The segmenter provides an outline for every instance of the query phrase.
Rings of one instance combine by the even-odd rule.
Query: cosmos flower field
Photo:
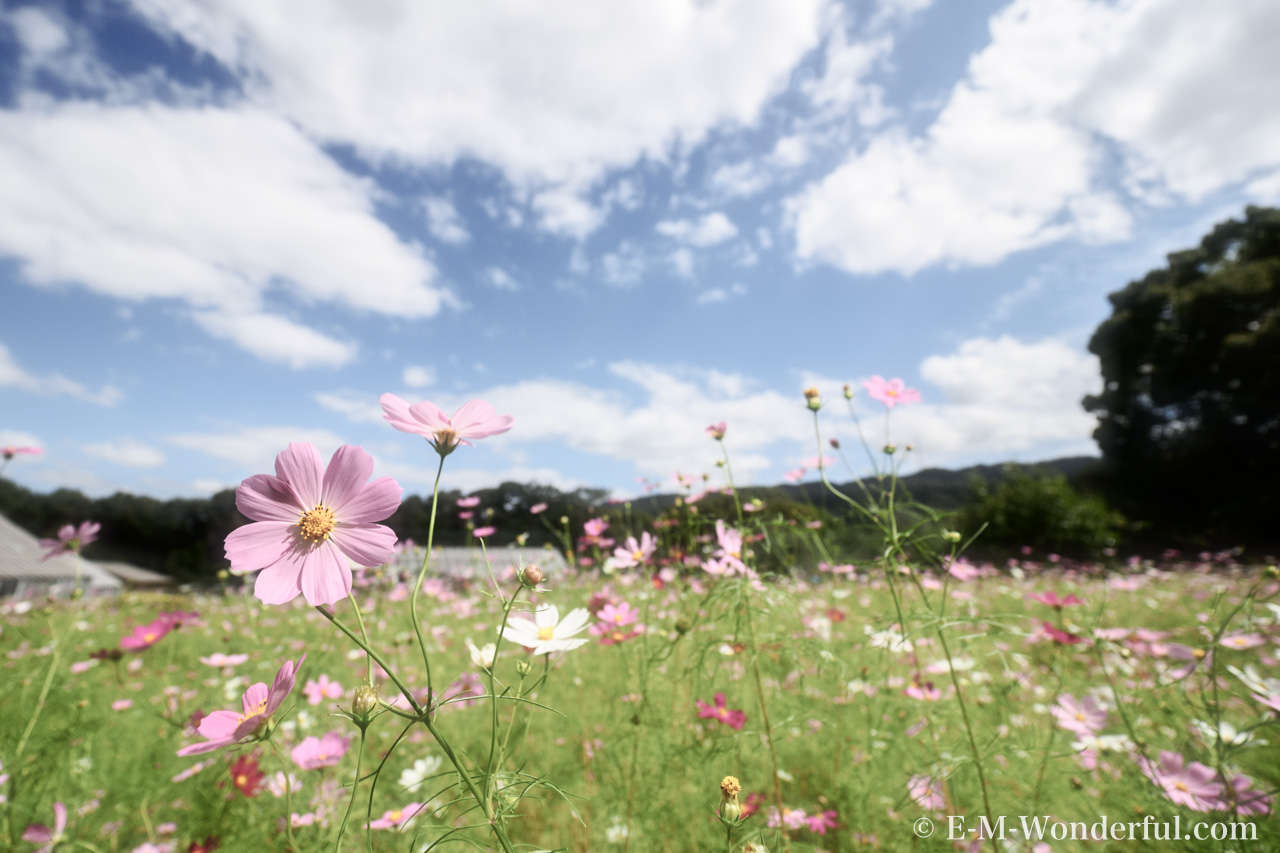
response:
[[[1026,552],[998,564],[968,562],[961,535],[925,509],[894,502],[892,471],[842,523],[875,528],[887,544],[878,558],[829,552],[826,529],[738,503],[732,489],[729,426],[713,424],[707,438],[724,446],[726,486],[712,501],[693,494],[642,527],[624,506],[609,507],[560,543],[577,568],[559,574],[520,564],[475,536],[473,569],[446,577],[431,571],[430,550],[374,529],[394,509],[390,487],[358,448],[341,448],[327,465],[309,445],[289,445],[272,474],[246,478],[238,504],[252,522],[228,538],[228,556],[241,577],[198,592],[10,601],[1,604],[0,849],[120,851],[423,850],[431,849],[828,851],[1275,850],[1280,836],[1273,795],[1280,780],[1276,724],[1280,711],[1280,586],[1273,567],[1243,563],[1229,553],[1081,562]],[[484,404],[448,415],[383,397],[391,426],[427,437],[442,462],[463,444],[511,427]],[[353,571],[321,554],[329,546],[371,565]],[[546,521],[530,507],[530,530]],[[439,512],[471,511],[475,500]]]

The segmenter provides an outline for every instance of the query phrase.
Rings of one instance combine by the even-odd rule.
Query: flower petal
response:
[[[234,732],[240,720],[240,715],[228,710],[218,710],[204,717],[199,724],[198,731],[201,736],[211,740],[230,738]]]
[[[319,503],[324,472],[323,460],[317,448],[309,442],[293,442],[276,457],[275,469],[278,477],[290,485],[303,506],[310,508]]]
[[[374,458],[359,446],[343,445],[334,453],[324,474],[320,502],[338,514],[340,509],[358,495],[371,476],[374,468]]]
[[[534,612],[534,622],[538,628],[556,627],[559,621],[559,615],[558,608],[553,603],[539,608]]]
[[[397,537],[394,531],[384,525],[372,524],[341,524],[331,533],[331,540],[345,556],[362,566],[371,567],[382,565],[392,558]]]
[[[254,595],[266,604],[280,605],[288,603],[301,593],[301,578],[304,561],[303,551],[291,549],[276,562],[261,571],[255,583]]]
[[[252,572],[275,564],[299,544],[294,525],[288,522],[276,521],[256,521],[236,529],[227,536],[224,545],[224,553],[235,571]]]
[[[453,427],[451,419],[442,412],[439,408],[429,401],[423,401],[408,408],[409,416],[419,425],[420,434],[430,437],[438,430]]]
[[[351,572],[346,558],[336,544],[330,541],[321,544],[314,548],[306,555],[301,577],[301,589],[309,605],[333,604],[347,597],[350,593],[352,582]]]
[[[190,745],[179,750],[177,755],[182,757],[210,752],[230,745],[234,742],[233,738],[227,737]]]
[[[403,489],[392,477],[383,477],[369,483],[357,494],[343,506],[340,512],[337,507],[333,507],[340,523],[353,522],[359,523],[381,521],[393,514],[400,506]]]
[[[384,415],[384,419],[398,430],[419,435],[429,436],[432,431],[424,429],[423,425],[416,420],[411,413],[409,404],[397,396],[386,392],[380,398],[380,402]]]
[[[290,485],[279,478],[269,475],[261,474],[246,478],[236,490],[236,507],[246,516],[255,521],[283,521],[296,523],[302,512],[311,507],[303,505]]]
[[[591,617],[589,611],[584,608],[576,608],[566,615],[557,627],[556,634],[556,639],[566,639],[581,631],[587,624]]]

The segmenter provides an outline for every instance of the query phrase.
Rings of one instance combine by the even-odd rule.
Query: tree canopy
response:
[[[1280,494],[1280,209],[1248,207],[1243,219],[1219,223],[1196,248],[1169,254],[1168,264],[1109,296],[1114,311],[1092,336],[1088,349],[1100,358],[1104,390],[1083,400],[1085,408],[1100,418],[1094,437],[1108,465],[1112,495],[1129,516],[1144,517],[1165,534],[1202,532],[1206,541],[1260,537],[1275,543],[1275,512]]]

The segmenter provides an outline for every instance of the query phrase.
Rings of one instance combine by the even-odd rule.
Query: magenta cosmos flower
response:
[[[27,827],[22,836],[23,840],[34,843],[45,845],[39,849],[38,853],[45,853],[45,851],[52,851],[57,843],[63,840],[67,822],[67,810],[64,804],[56,801],[53,805],[55,820],[55,825],[52,829],[46,825],[40,824],[34,824]]]
[[[294,688],[298,671],[305,660],[305,653],[295,666],[292,660],[286,661],[279,670],[270,689],[262,681],[251,685],[242,696],[242,714],[226,710],[216,711],[203,718],[198,727],[198,733],[207,740],[203,743],[192,744],[177,751],[180,757],[204,753],[235,744],[250,738],[266,725]]]
[[[13,459],[17,455],[39,455],[44,452],[43,448],[7,445],[0,448],[0,455],[6,461]]]
[[[122,638],[119,644],[120,648],[130,651],[140,651],[153,645],[166,636],[175,627],[166,617],[162,616],[145,625],[136,626],[130,634]]]
[[[99,522],[85,521],[77,527],[71,524],[65,525],[59,529],[57,539],[39,539],[39,547],[47,551],[38,560],[42,562],[64,553],[74,552],[78,554],[82,548],[95,541],[101,528]]]
[[[514,419],[508,415],[498,416],[492,406],[484,400],[471,400],[449,417],[427,400],[412,406],[397,396],[386,393],[380,399],[385,419],[397,430],[424,436],[442,456],[448,455],[460,444],[473,446],[470,439],[479,439],[506,432],[511,428]]]
[[[726,709],[727,701],[724,693],[716,693],[714,697],[714,705],[709,704],[700,699],[696,701],[699,718],[716,720],[736,730],[740,730],[744,727],[746,720],[745,711]]]
[[[881,375],[874,375],[862,384],[872,399],[882,402],[887,408],[891,409],[897,404],[907,404],[921,401],[921,395],[917,389],[907,388],[902,379],[896,378],[886,381]]]
[[[310,605],[334,604],[350,595],[352,576],[348,559],[366,568],[381,565],[392,557],[397,536],[388,526],[372,523],[387,518],[399,507],[402,488],[389,476],[367,482],[373,471],[374,459],[360,447],[344,445],[335,452],[326,471],[317,447],[307,442],[293,443],[276,457],[276,475],[255,475],[243,481],[236,493],[237,508],[254,522],[228,534],[224,550],[234,572],[260,571],[253,593],[266,604],[285,604],[301,593]]]

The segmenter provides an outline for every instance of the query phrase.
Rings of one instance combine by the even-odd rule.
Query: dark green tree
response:
[[[1276,515],[1280,498],[1280,209],[1248,207],[1244,218],[1218,224],[1197,248],[1169,254],[1168,264],[1109,296],[1114,312],[1093,334],[1088,348],[1101,360],[1103,391],[1084,400],[1084,408],[1100,417],[1094,436],[1108,465],[1110,492],[1128,516],[1148,519],[1156,532],[1188,542],[1221,543],[1242,540],[1277,542]]]

